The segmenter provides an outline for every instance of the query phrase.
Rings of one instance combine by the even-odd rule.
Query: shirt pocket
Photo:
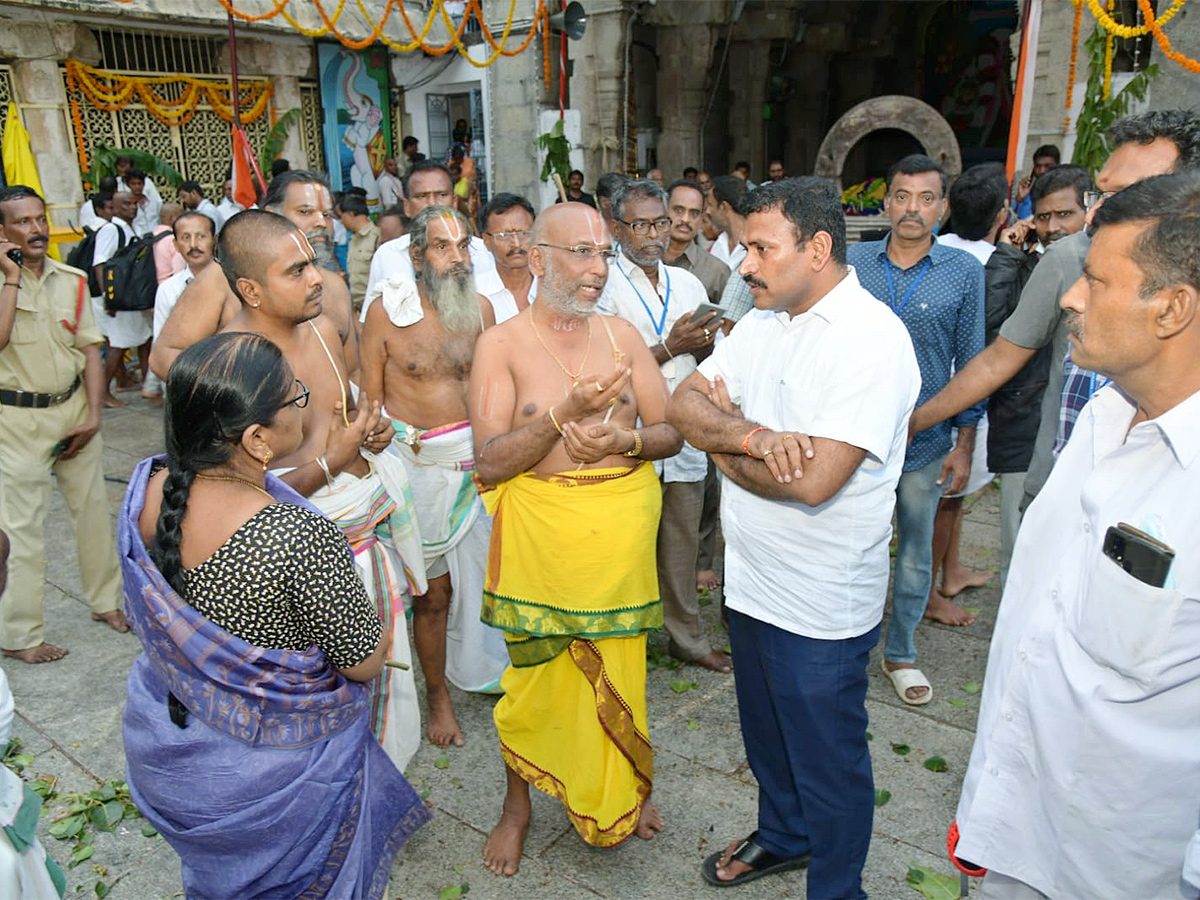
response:
[[[1077,639],[1083,650],[1098,663],[1144,684],[1150,682],[1168,663],[1162,653],[1185,598],[1181,592],[1151,586],[1136,579],[1107,557],[1101,555],[1097,562],[1080,609]]]
[[[27,311],[17,307],[9,340],[13,345],[27,346],[46,341],[45,314],[40,311]]]
[[[812,386],[801,388],[789,383],[789,379],[785,378],[779,381],[778,385],[776,411],[780,425],[779,430],[808,434],[812,424],[816,419],[818,399]]]

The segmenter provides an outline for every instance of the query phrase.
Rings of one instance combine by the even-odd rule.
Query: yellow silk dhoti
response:
[[[505,763],[533,786],[561,800],[581,838],[593,846],[613,847],[632,835],[652,786],[653,764],[646,715],[646,632],[663,624],[654,556],[662,492],[652,467],[644,463],[632,469],[612,468],[545,476],[526,472],[483,495],[494,519],[481,619],[504,631],[512,663],[500,682],[505,693],[493,712]]]

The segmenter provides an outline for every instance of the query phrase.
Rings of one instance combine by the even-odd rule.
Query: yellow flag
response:
[[[38,172],[36,161],[31,148],[30,137],[21,120],[16,104],[10,102],[0,150],[3,160],[5,181],[10,185],[20,184],[31,188],[44,198],[44,193]],[[56,260],[60,259],[58,248],[52,244],[48,252]]]

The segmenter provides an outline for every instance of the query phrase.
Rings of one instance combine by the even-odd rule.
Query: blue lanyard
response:
[[[662,269],[666,280],[666,297],[662,302],[663,306],[661,316],[656,320],[649,306],[623,268],[618,263],[617,267],[635,292],[654,328],[657,337],[662,338],[665,322],[667,315],[671,290],[669,272],[666,266]]]
[[[931,265],[931,259],[926,257],[920,272],[897,306],[895,290],[892,271],[893,265],[885,255],[886,278],[892,307],[897,314],[901,312],[914,294]]]

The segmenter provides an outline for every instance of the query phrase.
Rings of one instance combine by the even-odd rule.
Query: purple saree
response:
[[[260,648],[233,636],[199,614],[172,590],[150,559],[138,527],[153,459],[145,460],[134,470],[123,505],[118,534],[128,620],[145,649],[131,668],[123,726],[129,788],[135,804],[180,855],[187,897],[381,898],[397,850],[432,814],[381,749],[368,727],[366,687],[338,675],[315,645],[305,652]],[[271,475],[266,484],[275,499],[312,509],[309,503]],[[187,708],[186,727],[174,725],[168,711],[168,692]]]

